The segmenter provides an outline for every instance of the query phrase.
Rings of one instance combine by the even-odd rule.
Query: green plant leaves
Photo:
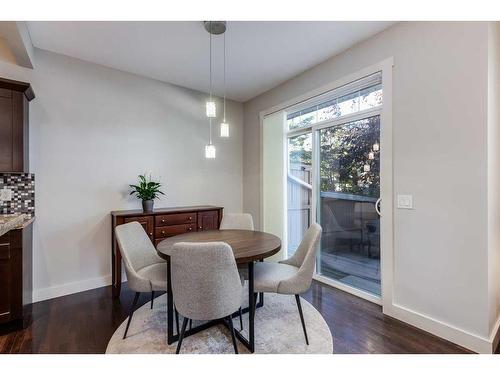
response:
[[[132,184],[128,186],[133,190],[129,193],[131,195],[135,194],[138,199],[145,200],[149,200],[156,199],[159,194],[165,195],[160,189],[161,183],[153,181],[147,179],[145,175],[139,175],[139,185],[134,185]]]

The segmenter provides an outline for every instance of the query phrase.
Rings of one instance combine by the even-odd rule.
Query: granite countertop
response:
[[[1,236],[13,229],[20,229],[24,228],[34,222],[34,218],[30,218],[25,214],[0,214],[0,236]]]

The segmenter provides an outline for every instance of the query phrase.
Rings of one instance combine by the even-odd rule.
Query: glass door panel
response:
[[[287,255],[290,256],[294,253],[301,241],[304,233],[311,224],[312,179],[312,132],[295,136],[288,137],[288,160],[287,183],[287,222],[288,244]]]
[[[376,295],[380,295],[380,220],[376,208],[380,194],[380,115],[365,119],[319,130],[319,188],[317,217],[323,229],[318,265],[318,273],[329,278]]]

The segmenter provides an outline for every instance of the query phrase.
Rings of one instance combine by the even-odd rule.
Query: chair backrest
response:
[[[290,258],[280,262],[281,263],[292,265],[299,268],[296,277],[284,282],[280,283],[280,289],[286,290],[288,291],[293,290],[295,295],[305,292],[310,286],[314,272],[316,261],[316,255],[319,245],[321,237],[322,229],[320,225],[314,222],[306,231],[302,240],[294,255]]]
[[[126,270],[128,268],[133,271],[136,272],[145,267],[156,263],[163,262],[163,259],[159,257],[150,239],[142,226],[137,222],[130,222],[130,223],[119,225],[115,228],[116,237]]]
[[[196,320],[211,320],[225,317],[235,312],[241,306],[242,292],[242,287],[233,252],[228,244],[221,242],[193,243],[182,242],[174,245],[171,252],[172,288],[173,296],[177,310],[183,316]]]
[[[233,213],[231,214],[224,214],[220,225],[220,229],[231,229],[250,230],[254,230],[253,218],[252,218],[251,214],[245,213],[239,213],[237,214]]]

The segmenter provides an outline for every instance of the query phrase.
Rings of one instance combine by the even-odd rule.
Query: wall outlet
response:
[[[413,209],[413,200],[412,195],[397,195],[397,208],[404,209]]]
[[[12,199],[12,190],[7,188],[4,188],[0,190],[0,201],[11,201]]]

